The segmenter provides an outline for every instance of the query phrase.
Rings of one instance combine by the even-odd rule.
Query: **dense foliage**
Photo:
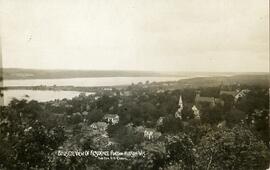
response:
[[[222,87],[224,89],[248,88],[250,92],[236,102],[233,96],[219,93],[221,87],[206,87],[198,89],[190,88],[174,89],[170,90],[158,89],[140,83],[121,90],[114,89],[108,93],[104,91],[96,94],[87,96],[83,94],[70,100],[65,99],[42,103],[34,101],[19,100],[15,99],[7,106],[1,106],[0,123],[0,169],[39,169],[43,168],[54,169],[106,169],[110,170],[133,169],[185,169],[189,170],[210,169],[267,169],[270,157],[269,152],[269,91],[266,87],[247,86],[240,87],[234,85]],[[118,160],[101,160],[91,157],[69,157],[57,156],[57,150],[113,150],[117,151],[134,150],[145,150],[145,156],[122,161]],[[201,115],[199,119],[195,117],[192,108],[195,104],[195,96],[199,90],[203,96],[219,98],[224,101],[224,105],[216,105],[212,107],[207,104],[197,105]],[[121,118],[117,124],[110,124],[106,130],[91,130],[91,124],[104,121],[105,114],[117,114]],[[175,117],[180,94],[183,99],[184,108],[182,112],[182,119]],[[145,138],[144,134],[145,130],[153,130],[156,137],[152,139]]]

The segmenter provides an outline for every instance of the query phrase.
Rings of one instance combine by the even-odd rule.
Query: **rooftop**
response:
[[[204,97],[196,96],[195,101],[198,102],[214,102],[215,98],[214,100],[214,97]]]

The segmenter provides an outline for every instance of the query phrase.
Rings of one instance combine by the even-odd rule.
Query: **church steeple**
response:
[[[179,100],[179,104],[178,104],[180,108],[183,108],[183,103],[182,96],[180,94]]]
[[[182,112],[184,105],[183,107],[183,102],[181,94],[179,98],[179,104],[178,102],[179,107],[175,114],[175,117],[178,118],[182,119]]]

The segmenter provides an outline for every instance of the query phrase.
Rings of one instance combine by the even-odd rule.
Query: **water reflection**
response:
[[[6,90],[2,92],[4,96],[2,97],[0,97],[0,100],[5,100],[1,102],[0,103],[1,104],[7,105],[13,98],[16,98],[20,100],[22,99],[31,100],[36,100],[42,102],[51,101],[49,100],[61,99],[59,100],[66,98],[66,99],[70,99],[74,97],[79,95],[82,92],[72,91],[53,91],[43,90],[45,91],[37,90]],[[93,94],[95,93],[84,93],[87,95]]]

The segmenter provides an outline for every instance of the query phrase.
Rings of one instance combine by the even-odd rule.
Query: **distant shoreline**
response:
[[[188,77],[207,76],[211,76],[242,75],[246,74],[253,75],[257,75],[270,74],[266,72],[200,72],[196,71],[192,72],[182,72],[178,71],[172,72],[166,71],[143,71],[121,70],[55,70],[33,69],[10,68],[1,68],[0,79],[9,80],[18,80],[41,79],[58,79],[81,78],[94,78],[117,77]]]
[[[196,88],[202,86],[217,86],[223,83],[224,85],[233,83],[248,84],[263,86],[268,86],[269,88],[269,84],[270,78],[268,74],[264,74],[262,75],[242,75],[224,76],[220,76],[192,77],[188,77],[183,79],[172,81],[167,81],[153,82],[149,84],[150,88],[152,86],[164,86],[164,84],[169,84],[175,88],[192,87]],[[0,90],[41,90],[64,91],[69,91],[90,92],[94,92],[102,90],[108,88],[113,88],[120,89],[125,88],[132,85],[131,82],[130,84],[116,85],[93,86],[76,86],[72,85],[64,86],[56,86],[58,85],[52,86],[48,85],[30,86],[0,86]]]

